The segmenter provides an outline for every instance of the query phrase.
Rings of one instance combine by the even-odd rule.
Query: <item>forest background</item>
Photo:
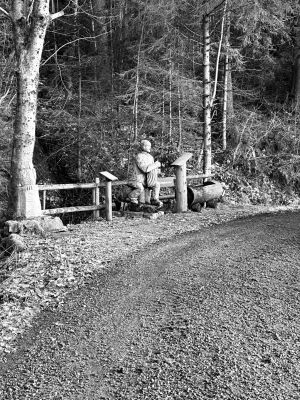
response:
[[[40,69],[34,155],[33,160],[37,173],[37,183],[93,182],[101,170],[107,170],[121,179],[127,179],[128,166],[140,139],[146,138],[151,140],[155,157],[162,161],[162,174],[168,176],[173,172],[170,164],[182,151],[191,151],[194,156],[188,166],[190,172],[213,172],[215,179],[224,181],[237,202],[288,204],[298,198],[300,189],[300,112],[300,8],[298,0],[222,0],[205,1],[153,0],[95,0],[70,2],[58,0],[50,0],[50,10],[52,14],[63,11],[64,15],[52,21],[47,28]],[[10,6],[9,1],[5,0],[0,5],[0,208],[3,216],[7,208],[9,183],[12,178],[11,161],[17,95],[15,46],[13,25],[8,17]],[[64,197],[57,195],[48,199],[54,207],[73,205],[85,200],[83,194],[77,192]]]

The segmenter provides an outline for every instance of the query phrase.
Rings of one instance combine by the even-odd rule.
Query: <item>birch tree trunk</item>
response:
[[[178,126],[179,134],[177,146],[177,150],[180,152],[181,151],[182,143],[182,127],[181,108],[181,97],[180,84],[180,80],[178,76],[177,88],[178,102]]]
[[[78,41],[76,47],[77,52],[78,74],[78,104],[77,127],[77,177],[80,183],[82,179],[82,133],[81,124],[82,102],[82,75],[81,54],[80,41]],[[80,37],[79,31],[78,18],[78,0],[74,0],[74,12],[75,24],[77,28],[76,33],[77,37]]]
[[[173,74],[173,69],[172,54],[170,49],[169,69],[169,144],[173,143],[172,142],[173,120],[172,122],[172,92]]]
[[[161,139],[161,147],[163,147],[164,138],[165,128],[165,79],[163,79],[162,96],[162,122]]]
[[[77,176],[79,181],[83,180],[82,179],[82,129],[81,124],[82,102],[82,77],[81,70],[82,72],[81,59],[81,54],[79,41],[77,45],[78,61],[78,116],[77,121],[78,119],[77,130]]]
[[[203,129],[204,143],[204,147],[203,172],[208,175],[211,174],[211,165],[212,161],[211,150],[211,90],[210,67],[210,18],[207,13],[203,18],[203,38],[204,44],[203,53],[203,70],[204,78],[203,99],[204,121]]]
[[[227,12],[227,25],[225,39],[225,51],[224,74],[224,91],[223,104],[222,127],[222,146],[224,151],[227,147],[227,126],[228,116],[230,119],[233,115],[233,109],[232,88],[231,71],[230,48],[230,44],[229,40],[230,36],[230,14],[231,13]]]
[[[9,192],[9,213],[15,218],[27,218],[40,216],[41,212],[41,207],[39,199],[38,188],[36,185],[36,173],[33,163],[33,155],[35,140],[36,117],[37,101],[37,93],[39,81],[39,70],[44,41],[46,30],[50,20],[49,7],[49,0],[36,0],[32,3],[27,3],[20,0],[13,0],[12,3],[10,17],[12,22],[16,59],[16,70],[17,98],[15,114],[14,132],[11,165],[11,176]]]

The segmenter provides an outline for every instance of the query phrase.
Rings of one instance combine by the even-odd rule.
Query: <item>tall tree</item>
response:
[[[203,121],[204,130],[203,134],[204,140],[204,158],[203,173],[209,175],[211,172],[211,165],[212,161],[211,152],[211,88],[210,65],[210,17],[208,13],[203,16],[203,40],[204,44],[203,49],[203,83],[204,87],[203,90],[203,110],[204,114]]]
[[[39,81],[39,70],[44,41],[46,30],[51,20],[56,17],[62,15],[62,13],[55,14],[51,17],[49,11],[49,0],[37,0],[31,3],[20,0],[13,0],[9,11],[1,9],[4,13],[11,21],[12,26],[15,50],[16,66],[16,81],[17,93],[15,117],[13,143],[11,165],[11,175],[9,199],[10,214],[14,217],[32,217],[40,215],[41,209],[36,181],[36,173],[33,164],[33,154],[35,139],[36,116],[37,102],[37,93]]]
[[[231,68],[230,45],[230,12],[227,12],[226,29],[224,44],[225,44],[224,70],[224,79],[223,102],[222,125],[222,147],[225,151],[227,147],[227,121],[232,118],[234,113],[233,104],[232,82],[231,73]]]
[[[293,90],[294,98],[297,108],[300,107],[300,13],[296,20],[296,22],[294,28],[294,72],[293,70],[294,75],[294,79]]]

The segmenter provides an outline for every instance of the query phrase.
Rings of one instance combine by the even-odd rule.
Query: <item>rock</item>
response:
[[[59,217],[44,216],[46,217],[42,217],[35,219],[28,219],[19,221],[9,220],[5,222],[3,232],[4,236],[8,236],[10,234],[18,234],[22,235],[24,233],[44,234],[46,232],[58,232],[67,231],[67,227],[65,227],[63,223]]]
[[[197,203],[191,206],[191,210],[197,212],[201,212],[203,207],[204,207],[204,203]]]
[[[26,220],[18,221],[10,220],[6,221],[4,227],[4,235],[7,236],[12,233],[19,234],[28,233],[32,233],[39,234],[43,233],[43,230],[38,220],[33,219],[30,219]]]
[[[24,251],[26,249],[26,245],[23,240],[21,236],[15,233],[12,233],[1,241],[1,246],[5,254],[12,254],[13,251],[20,252]]]
[[[62,221],[59,217],[55,217],[45,216],[46,217],[42,217],[40,221],[41,226],[45,232],[64,232],[68,230],[69,229],[65,226],[64,225]]]
[[[163,211],[159,211],[157,212],[152,214],[144,213],[143,216],[145,218],[147,218],[151,220],[155,220],[163,216],[164,214],[164,212]]]
[[[22,225],[20,221],[9,220],[4,223],[4,235],[7,236],[11,233],[20,233],[22,230]]]
[[[40,223],[40,221],[33,219],[35,220],[25,220],[21,222],[23,228],[21,232],[22,234],[23,232],[26,233],[42,234],[44,233],[44,229],[42,227]]]

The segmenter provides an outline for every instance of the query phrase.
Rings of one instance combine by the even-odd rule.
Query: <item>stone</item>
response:
[[[21,234],[26,233],[43,234],[44,232],[43,228],[41,226],[39,221],[35,219],[29,219],[27,220],[23,220],[19,221],[11,220],[6,221],[4,225],[4,235],[7,236],[12,233]]]
[[[20,223],[24,226],[23,227],[21,233],[27,233],[42,234],[44,233],[44,229],[42,228],[40,223],[39,221],[34,219],[35,220],[25,220]]]
[[[62,221],[59,217],[55,217],[45,216],[40,219],[40,224],[42,228],[45,232],[64,232],[68,230],[69,229],[65,226],[64,225]]]
[[[26,245],[23,240],[21,236],[15,233],[12,233],[1,241],[1,246],[4,251],[4,253],[9,254],[9,255],[13,253],[13,251],[20,252],[24,251],[26,249]]]
[[[151,220],[155,220],[163,216],[164,214],[164,212],[162,211],[158,211],[158,212],[150,214],[146,213],[143,214],[143,217]]]
[[[19,233],[21,232],[23,227],[22,228],[22,224],[20,221],[10,220],[9,220],[4,223],[4,235],[7,236],[11,233]]]
[[[4,236],[8,236],[10,234],[20,234],[20,235],[28,233],[39,234],[43,235],[46,232],[64,232],[68,230],[59,217],[44,216],[39,218],[33,219],[28,219],[17,221],[13,220],[9,220],[5,222],[3,232]]]

